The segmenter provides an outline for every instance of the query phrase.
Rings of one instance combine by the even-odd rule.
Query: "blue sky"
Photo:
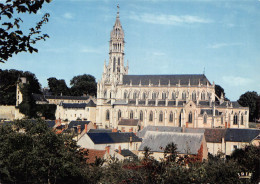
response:
[[[102,76],[104,59],[108,60],[109,38],[111,30],[115,21],[118,2],[120,7],[120,18],[125,34],[125,63],[129,59],[129,74],[202,74],[205,67],[205,74],[210,81],[220,85],[225,89],[226,95],[230,100],[237,100],[239,96],[247,91],[260,91],[260,0],[116,0],[54,0],[50,3],[45,5],[37,15],[23,15],[24,28],[34,24],[46,11],[51,15],[49,23],[44,26],[42,32],[49,34],[50,38],[37,44],[39,52],[34,54],[24,53],[16,55],[4,64],[0,64],[0,69],[18,69],[35,73],[43,87],[47,86],[47,78],[52,77],[59,79],[65,79],[68,85],[73,76],[84,74],[92,74],[98,81]]]

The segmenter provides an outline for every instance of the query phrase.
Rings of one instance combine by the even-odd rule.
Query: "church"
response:
[[[136,122],[135,126],[137,126],[139,130],[148,125],[157,126],[187,127],[192,128],[248,128],[249,114],[249,108],[240,106],[237,102],[225,101],[223,96],[220,98],[215,95],[215,84],[210,82],[204,74],[189,74],[185,75],[181,74],[167,75],[128,75],[129,66],[125,64],[124,56],[125,40],[124,31],[121,24],[118,10],[115,23],[110,34],[109,49],[109,62],[104,64],[102,78],[98,81],[97,88],[96,115],[96,122],[99,127],[117,129],[124,131],[126,127],[122,126],[119,129],[120,122]],[[219,100],[215,101],[216,97]]]

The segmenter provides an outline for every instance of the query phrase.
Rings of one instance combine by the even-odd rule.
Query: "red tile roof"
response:
[[[104,158],[104,156],[106,152],[106,150],[99,150],[91,149],[87,149],[88,151],[88,156],[87,163],[94,163],[97,157],[98,158]]]

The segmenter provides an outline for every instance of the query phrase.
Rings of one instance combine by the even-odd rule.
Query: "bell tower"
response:
[[[110,84],[114,83],[115,85],[121,83],[123,79],[123,75],[126,75],[128,72],[128,65],[126,68],[124,65],[124,47],[125,43],[124,38],[124,32],[120,21],[119,14],[119,5],[117,5],[117,14],[115,23],[112,30],[110,34],[109,49],[109,62],[107,67],[105,61],[104,68],[103,79],[105,79],[105,83],[110,83]]]

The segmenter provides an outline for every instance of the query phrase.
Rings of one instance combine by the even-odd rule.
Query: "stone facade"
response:
[[[194,128],[212,128],[217,127],[244,128],[248,128],[249,113],[249,109],[241,106],[236,102],[226,102],[222,98],[215,102],[215,84],[208,81],[205,75],[128,75],[128,62],[126,67],[124,61],[124,49],[125,45],[124,36],[124,32],[120,20],[118,11],[115,23],[110,35],[109,50],[109,62],[104,64],[103,75],[97,86],[97,104],[96,121],[99,126],[109,128],[118,128],[118,124],[121,118],[128,119],[138,119],[140,123],[141,128],[148,125],[162,126],[171,126],[180,127],[184,126]]]

